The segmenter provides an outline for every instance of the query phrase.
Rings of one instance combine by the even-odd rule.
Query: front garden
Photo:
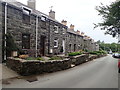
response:
[[[9,57],[6,64],[7,64],[7,66],[21,75],[26,76],[30,75],[37,74],[47,73],[54,72],[67,69],[72,68],[72,66],[74,66],[79,65],[88,61],[92,61],[91,60],[105,56],[106,56],[106,52],[102,51],[86,52],[88,53],[81,51],[77,52],[73,52],[68,54],[68,56],[64,57],[66,56],[60,56],[44,57],[30,57],[27,55],[21,55],[18,57]]]
[[[91,52],[81,51],[83,50],[76,52],[72,52],[67,55],[69,56],[59,56],[55,55],[57,56],[43,57],[32,57],[28,55],[27,55],[21,51],[14,42],[14,38],[9,34],[7,36],[7,46],[6,48],[7,52],[7,56],[10,58],[7,58],[6,66],[7,64],[7,66],[21,75],[25,76],[28,75],[38,74],[54,72],[67,69],[71,68],[73,66],[79,65],[86,62],[97,58],[102,57],[106,55],[106,52],[102,51],[97,51]],[[12,53],[12,57],[10,57],[11,55]]]

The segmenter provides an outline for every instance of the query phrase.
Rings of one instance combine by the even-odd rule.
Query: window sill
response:
[[[54,45],[54,48],[58,48],[58,46],[55,47]]]

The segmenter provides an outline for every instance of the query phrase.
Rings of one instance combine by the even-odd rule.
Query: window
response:
[[[42,16],[41,19],[42,21],[46,21],[46,17]]]
[[[30,14],[31,11],[25,8],[23,8],[23,13],[27,15],[31,15]]]
[[[54,47],[58,47],[58,40],[54,40]]]
[[[30,34],[22,34],[22,48],[25,49],[30,49]]]
[[[54,26],[54,32],[57,33],[58,33],[58,26]]]
[[[30,15],[31,11],[25,8],[23,8],[23,23],[29,24],[30,22]]]
[[[41,20],[41,28],[45,28],[46,30],[46,17],[43,17],[42,15]]]
[[[65,28],[63,28],[63,34],[65,34]]]

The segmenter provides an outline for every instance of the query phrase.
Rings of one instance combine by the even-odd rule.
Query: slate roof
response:
[[[0,1],[5,2],[18,8],[21,9],[24,7],[28,8],[33,11],[30,13],[36,15],[40,16],[44,16],[49,19],[59,23],[61,23],[55,19],[51,18],[50,16],[39,11],[34,9],[32,9],[28,6],[22,3],[15,0],[2,0]],[[63,25],[63,24],[62,23],[62,25]]]
[[[68,27],[67,32],[70,33],[83,37],[84,36],[80,35],[77,31],[72,30],[69,28]]]

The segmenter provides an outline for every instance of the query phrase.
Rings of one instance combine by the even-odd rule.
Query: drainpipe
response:
[[[38,16],[36,16],[36,58],[38,56],[37,51],[38,45],[37,47],[38,41]]]
[[[7,28],[7,3],[5,3],[5,39],[4,37],[5,40],[4,45],[5,43],[5,48],[6,48],[6,40]],[[7,60],[6,49],[5,49],[4,54],[4,60]]]
[[[48,38],[48,54],[50,54],[50,19],[49,21],[49,27]]]

